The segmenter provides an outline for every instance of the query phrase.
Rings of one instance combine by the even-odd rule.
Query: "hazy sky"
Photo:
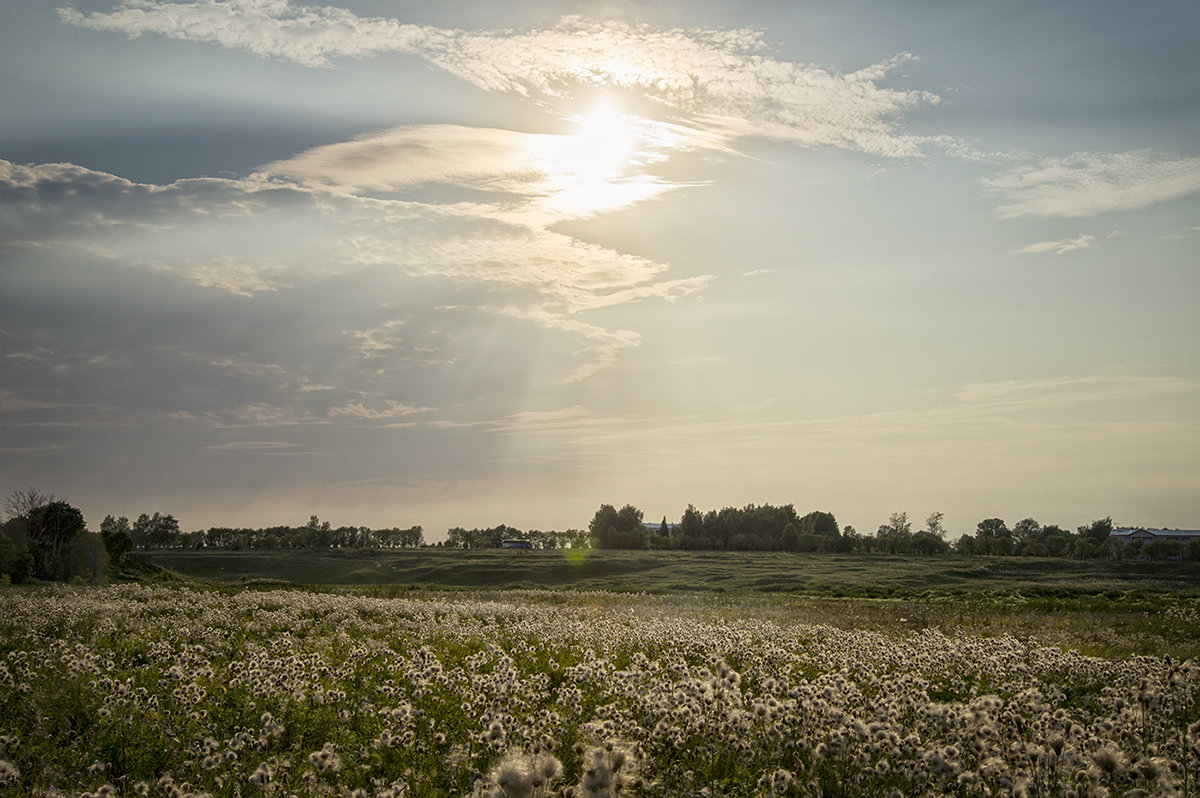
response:
[[[174,513],[184,528],[304,522],[313,512],[335,524],[421,526],[436,540],[451,526],[584,527],[600,503],[637,504],[650,520],[731,505],[793,503],[801,513],[821,508],[868,534],[898,510],[918,521],[940,509],[953,537],[990,515],[1073,527],[1110,514],[1118,524],[1200,528],[1200,4],[1194,0],[1014,2],[629,2],[348,0],[336,6],[285,0],[3,0],[0,20],[0,491],[32,486],[69,497],[95,528],[105,514]]]

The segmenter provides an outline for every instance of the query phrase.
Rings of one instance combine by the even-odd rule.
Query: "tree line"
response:
[[[450,548],[474,550],[500,548],[505,540],[519,540],[528,541],[531,547],[537,549],[577,549],[590,547],[589,535],[582,530],[570,529],[563,531],[522,530],[503,524],[494,527],[483,529],[476,528],[469,530],[459,527],[450,528],[446,542],[435,545]]]
[[[98,534],[88,529],[81,511],[60,497],[31,488],[13,492],[4,501],[5,520],[0,526],[0,582],[20,583],[32,580],[53,581],[98,581],[114,570],[138,565],[137,551],[160,549],[227,549],[369,548],[382,549],[417,548],[425,545],[422,527],[374,529],[361,526],[335,527],[313,515],[303,526],[278,526],[258,529],[218,527],[184,533],[174,516],[158,512],[141,514],[134,520],[108,515],[101,521]]]
[[[424,545],[423,528],[419,526],[376,529],[363,526],[347,526],[335,527],[313,514],[305,525],[297,526],[282,525],[263,528],[218,527],[182,533],[174,516],[156,513],[152,515],[142,514],[132,523],[125,517],[115,518],[109,514],[101,523],[101,534],[108,530],[129,535],[135,549],[183,548],[188,549],[208,548],[229,550],[258,549],[353,548],[417,548]]]
[[[1120,559],[1140,557],[1200,560],[1200,540],[1183,545],[1174,541],[1156,541],[1143,547],[1112,538],[1113,524],[1110,516],[1079,527],[1073,532],[1054,524],[1043,525],[1031,517],[1020,520],[1010,529],[1002,518],[990,518],[979,521],[974,531],[948,542],[943,512],[929,514],[923,527],[916,528],[905,512],[895,513],[871,535],[859,533],[852,525],[840,528],[833,513],[817,510],[800,517],[793,505],[748,505],[742,508],[730,507],[702,512],[689,504],[678,524],[645,524],[641,510],[629,504],[619,509],[606,503],[597,510],[588,528],[590,544],[596,548],[873,553],[931,556],[953,554],[968,556],[1030,556],[1084,559]]]
[[[840,527],[832,512],[813,511],[801,516],[792,505],[750,505],[702,511],[689,504],[678,523],[645,523],[643,511],[629,504],[620,508],[603,503],[585,530],[522,530],[503,524],[485,529],[454,527],[437,547],[474,550],[500,548],[507,540],[524,540],[535,549],[671,549],[686,550],[880,553],[926,556],[953,554],[964,556],[1033,556],[1083,559],[1144,557],[1200,560],[1200,540],[1183,545],[1172,540],[1128,545],[1114,538],[1111,518],[1098,519],[1073,531],[1025,517],[1010,529],[1004,520],[992,517],[978,522],[975,531],[948,542],[941,511],[929,514],[923,527],[915,528],[905,512],[895,513],[871,535],[861,534],[851,526]],[[374,529],[362,526],[334,526],[312,514],[305,525],[258,528],[215,527],[185,533],[171,514],[143,513],[134,520],[106,515],[95,534],[87,529],[82,512],[59,497],[30,488],[12,493],[4,501],[5,522],[0,526],[0,579],[17,583],[29,580],[99,580],[110,566],[129,566],[137,551],[168,548],[215,549],[299,549],[304,548],[395,549],[427,547],[421,526]]]

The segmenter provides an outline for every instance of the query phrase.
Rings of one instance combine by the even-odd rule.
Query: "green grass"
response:
[[[388,585],[433,588],[565,588],[627,592],[707,591],[722,592],[784,592],[811,595],[885,598],[988,593],[1061,598],[1169,593],[1200,597],[1200,563],[1176,561],[1079,561],[1044,558],[927,558],[875,555],[761,553],[755,552],[438,550],[325,550],[263,551],[160,551],[149,554],[153,563],[190,577],[221,582],[277,580],[298,585]]]
[[[388,597],[460,590],[500,598],[515,590],[532,591],[532,601],[582,603],[610,609],[628,602],[630,593],[644,593],[637,601],[661,601],[710,618],[761,618],[783,623],[820,623],[842,628],[902,634],[925,628],[990,637],[1009,635],[1098,656],[1169,655],[1183,659],[1200,657],[1200,564],[1185,562],[1124,562],[1021,558],[922,558],[879,555],[629,551],[463,551],[428,549],[418,550],[162,551],[149,555],[155,564],[218,589],[268,588],[288,584],[314,589]]]

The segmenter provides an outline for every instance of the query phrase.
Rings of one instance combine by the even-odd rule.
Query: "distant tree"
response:
[[[0,526],[0,575],[6,575],[12,584],[20,584],[32,578],[34,573],[34,561],[29,549],[28,522],[27,517],[13,517]]]
[[[1178,541],[1170,540],[1155,540],[1144,546],[1142,550],[1142,554],[1147,557],[1154,559],[1182,559],[1184,552],[1183,546]]]
[[[943,525],[944,513],[940,511],[935,511],[927,517],[925,531],[929,533],[932,537],[945,540],[946,531]]]
[[[58,501],[66,501],[50,493],[45,493],[31,487],[25,489],[13,491],[4,499],[4,508],[6,519],[27,517],[35,510]]]
[[[823,550],[827,538],[817,534],[811,533],[804,533],[799,535],[797,551],[804,552],[817,552]]]
[[[964,534],[957,539],[954,544],[954,550],[959,554],[967,556],[973,556],[981,553],[979,543],[976,537],[968,534]]]
[[[704,523],[702,514],[690,503],[683,513],[679,523],[672,532],[672,537],[676,547],[682,549],[694,549],[699,547],[699,543],[704,534]]]
[[[1103,519],[1096,520],[1087,525],[1078,527],[1078,533],[1081,537],[1085,538],[1098,547],[1111,535],[1113,528],[1111,517],[1107,517]]]
[[[911,530],[912,526],[905,512],[891,514],[888,523],[878,527],[876,534],[877,544],[881,550],[891,553],[907,553],[911,550],[912,534]]]
[[[29,541],[29,549],[34,565],[34,575],[40,579],[67,579],[70,575],[70,564],[64,556],[71,541],[87,530],[81,511],[63,501],[55,501],[32,510],[28,516],[27,532]]]
[[[1099,555],[1099,546],[1086,537],[1075,537],[1071,553],[1076,559],[1092,559]]]
[[[669,526],[665,515],[664,514],[658,530],[658,535],[662,538],[669,539],[670,535],[670,526]]]
[[[131,534],[132,530],[128,518],[123,516],[116,520],[112,515],[107,515],[100,524],[100,536],[109,559],[115,565],[123,564],[134,547],[134,542]]]
[[[334,534],[330,522],[326,521],[321,521],[317,515],[312,514],[302,531],[306,546],[318,548],[327,548],[332,547],[335,541]]]
[[[635,549],[644,548],[646,544],[646,532],[643,523],[643,515],[641,510],[628,504],[618,510],[611,505],[604,504],[597,511],[589,525],[589,533],[593,547],[609,549]]]
[[[181,533],[178,522],[172,515],[155,512],[153,516],[143,513],[133,522],[131,532],[132,539],[137,547],[145,549],[174,547],[180,543]]]
[[[980,554],[1006,555],[1012,553],[1012,542],[1011,533],[1004,521],[998,518],[989,518],[978,523],[975,536]]]
[[[795,552],[800,551],[801,541],[801,534],[795,524],[789,523],[784,529],[781,536],[781,547],[784,551]]]
[[[851,525],[847,525],[843,528],[841,537],[838,542],[837,550],[843,552],[861,552],[866,551],[869,544],[870,539],[863,536]]]
[[[400,546],[406,548],[419,548],[425,545],[423,534],[423,527],[419,525],[415,525],[402,531],[400,537]]]
[[[98,534],[84,530],[70,541],[64,553],[67,569],[68,578],[96,582],[103,578],[109,559],[104,543]]]
[[[1041,543],[1045,550],[1046,555],[1056,557],[1066,556],[1071,545],[1072,534],[1055,525],[1049,525],[1042,528],[1041,533]]]
[[[569,529],[564,531],[552,531],[547,534],[550,540],[550,544],[547,548],[570,549],[581,549],[588,548],[588,532],[577,529]]]
[[[827,538],[835,539],[841,536],[836,519],[831,512],[815,511],[807,514],[799,519],[797,527],[801,534],[812,534]]]
[[[1040,545],[1043,539],[1042,526],[1034,518],[1025,518],[1015,524],[1011,532],[1014,553],[1027,556],[1041,552]]]
[[[923,529],[913,533],[911,545],[914,553],[927,556],[939,555],[947,553],[951,547],[942,537],[927,529]]]

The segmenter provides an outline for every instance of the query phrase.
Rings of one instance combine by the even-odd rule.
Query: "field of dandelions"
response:
[[[686,598],[527,591],[488,596],[456,593],[387,598],[285,590],[227,592],[124,584],[105,588],[53,587],[0,591],[0,794],[22,796],[573,796],[1127,796],[1200,794],[1200,665],[1163,656],[1094,657],[1009,636],[985,637],[934,628],[869,632],[740,613],[733,598],[724,611],[693,612]]]

